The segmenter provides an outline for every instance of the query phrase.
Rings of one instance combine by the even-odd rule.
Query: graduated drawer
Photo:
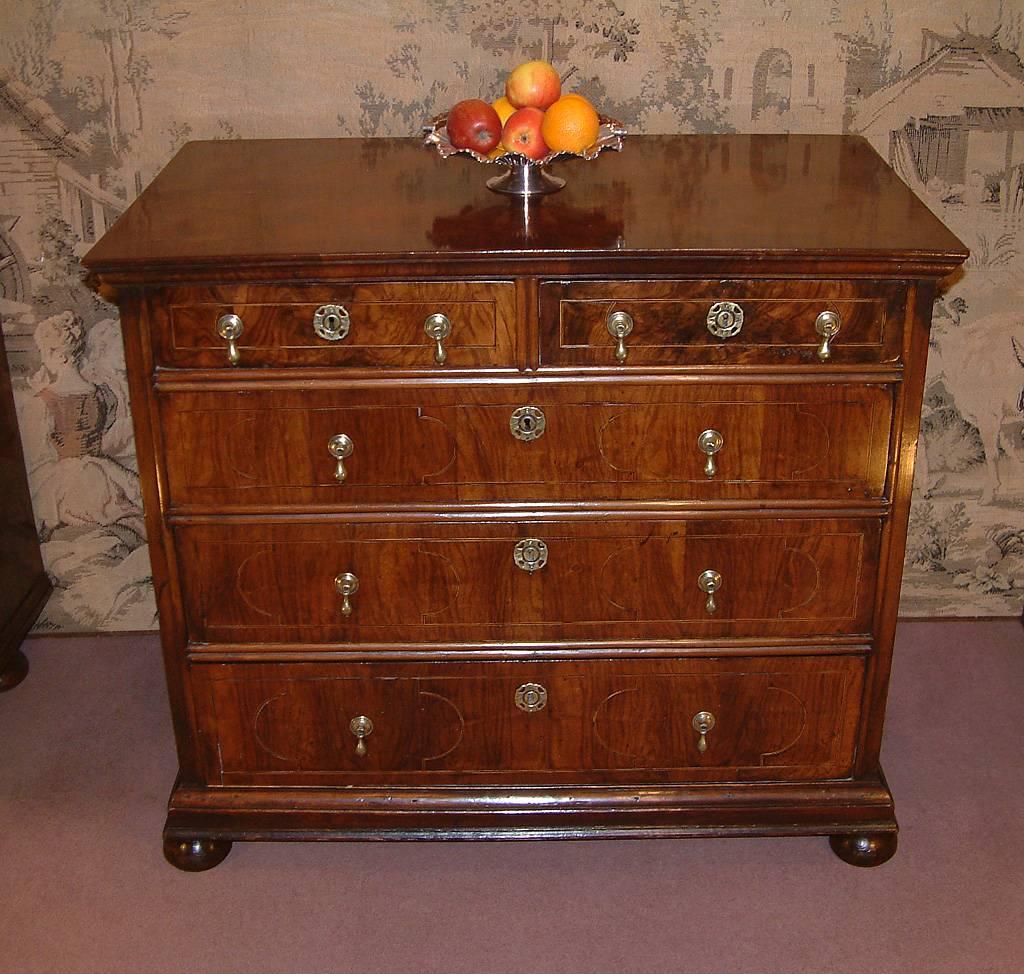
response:
[[[260,285],[187,286],[165,290],[155,312],[164,319],[155,330],[157,364],[180,367],[230,368],[228,340],[218,334],[218,323],[223,315],[237,315],[243,326],[235,341],[238,368],[273,366],[376,366],[443,371],[450,368],[515,367],[515,287],[511,282],[442,282],[362,283],[340,282],[329,285]],[[321,338],[314,323],[318,311],[332,305],[347,314],[347,326],[325,329],[328,334],[344,332],[344,338]],[[428,317],[443,313],[450,325],[450,335],[443,340],[444,363],[437,362],[437,346],[424,329]],[[330,325],[343,319],[339,311]]]
[[[379,389],[177,392],[161,395],[161,418],[167,445],[167,475],[172,507],[241,510],[254,507],[530,500],[557,501],[877,498],[884,492],[892,406],[892,387],[884,384],[678,384],[670,385],[552,385],[438,388],[404,386]],[[722,436],[710,473],[701,434],[713,430]],[[352,450],[339,467],[330,445],[342,433]]]
[[[861,656],[837,656],[667,660],[408,665],[398,664],[273,664],[195,665],[191,672],[200,739],[205,753],[208,784],[238,786],[396,783],[426,777],[437,783],[474,782],[514,775],[516,784],[537,782],[752,781],[847,777],[853,760],[863,677]]]
[[[831,339],[829,363],[892,363],[900,359],[900,341],[906,301],[906,285],[900,282],[783,279],[771,280],[545,282],[540,286],[541,366],[664,367],[704,364],[727,365],[821,366],[822,337],[815,328],[820,313],[831,312],[839,316],[839,332]],[[625,359],[617,358],[618,341],[609,331],[609,316],[621,311],[632,319],[632,329],[625,339]],[[730,324],[734,330],[739,317],[725,305],[736,305],[742,312],[742,323],[731,337],[719,337],[709,330],[709,315],[717,309],[715,328]]]
[[[640,640],[717,636],[776,637],[863,634],[870,632],[880,526],[878,518],[739,518],[390,523],[293,521],[233,524],[202,523],[175,528],[189,634],[194,644],[312,644],[463,641]],[[721,576],[711,609],[699,579],[708,571]],[[345,602],[342,575],[355,576],[359,587]]]

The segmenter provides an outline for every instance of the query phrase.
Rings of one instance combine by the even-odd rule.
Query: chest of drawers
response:
[[[843,137],[689,137],[632,138],[623,152],[565,168],[569,186],[556,196],[526,203],[489,195],[479,168],[463,160],[442,161],[408,139],[196,143],[186,146],[85,260],[121,311],[164,652],[180,765],[165,828],[165,854],[181,869],[209,869],[240,839],[501,838],[822,834],[847,862],[877,865],[895,852],[896,820],[879,758],[932,303],[938,280],[965,259],[965,250],[861,140]]]

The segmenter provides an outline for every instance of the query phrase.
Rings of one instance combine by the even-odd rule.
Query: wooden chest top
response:
[[[439,273],[486,264],[527,272],[541,258],[548,273],[559,256],[578,272],[590,261],[600,273],[603,259],[636,257],[654,274],[662,263],[672,274],[686,271],[689,264],[754,273],[762,266],[808,272],[797,260],[842,264],[850,272],[935,276],[949,271],[967,256],[963,245],[898,178],[863,138],[852,136],[766,135],[631,136],[621,153],[605,152],[597,162],[567,161],[556,165],[568,184],[559,194],[528,204],[496,196],[483,185],[489,170],[465,158],[443,160],[414,139],[263,140],[194,142],[185,146],[85,259],[86,266],[113,281],[200,278],[217,266],[258,278],[299,264],[356,267],[386,260],[388,276],[403,275],[403,266],[424,273],[424,259],[436,263]]]

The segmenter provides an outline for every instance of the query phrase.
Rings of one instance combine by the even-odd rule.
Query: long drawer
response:
[[[845,777],[854,756],[864,666],[860,656],[483,664],[200,664],[192,667],[192,683],[209,784],[237,786],[419,783],[478,782],[513,777],[516,783],[718,781],[785,780]]]
[[[827,312],[839,330],[830,338],[827,363],[898,363],[906,300],[906,285],[899,282],[835,280],[729,280],[544,282],[540,291],[541,365],[560,367],[665,367],[689,365],[775,365],[788,367],[823,366],[820,352],[824,335],[818,331],[819,316]],[[615,327],[625,323],[628,329],[620,349]]]
[[[333,506],[459,501],[574,500],[864,499],[880,497],[884,491],[893,393],[887,384],[637,384],[560,386],[548,384],[447,387],[414,386],[331,389],[170,392],[161,395],[161,418],[167,442],[167,473],[171,506],[221,510],[290,505]],[[336,442],[342,435],[348,442],[340,467]]]
[[[747,518],[705,519],[606,519],[554,521],[355,523],[290,520],[244,523],[198,523],[175,528],[189,636],[194,644],[246,644],[476,641],[641,640],[719,636],[780,637],[870,633],[879,544],[880,518]]]
[[[304,365],[338,367],[380,366],[443,372],[452,368],[515,367],[515,285],[510,282],[339,282],[335,284],[182,286],[169,290],[154,312],[166,317],[155,330],[157,363],[162,366],[216,368]],[[449,333],[441,341],[442,356],[425,326],[435,314],[445,317]],[[232,314],[235,332],[219,330],[223,317]]]

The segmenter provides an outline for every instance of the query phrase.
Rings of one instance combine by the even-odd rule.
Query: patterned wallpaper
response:
[[[415,135],[422,119],[466,96],[495,97],[505,72],[520,60],[543,56],[571,75],[567,83],[638,132],[738,131],[861,132],[973,251],[966,271],[937,303],[902,607],[905,614],[997,615],[1020,612],[1024,589],[1024,89],[1022,4],[1011,0],[962,0],[954,5],[902,0],[395,0],[0,0],[0,301],[44,558],[57,589],[39,625],[56,631],[152,628],[155,616],[116,312],[81,285],[78,258],[185,141],[197,138]]]

